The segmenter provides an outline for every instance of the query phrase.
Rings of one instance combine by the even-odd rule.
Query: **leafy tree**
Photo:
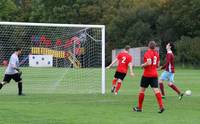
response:
[[[181,63],[183,67],[186,65],[192,65],[196,67],[199,67],[200,63],[199,61],[200,59],[199,48],[200,50],[200,37],[198,37],[192,38],[183,36],[179,41],[178,40],[176,44],[177,46],[177,54],[178,56],[177,61]]]
[[[0,3],[0,11],[1,9],[0,16],[0,20],[4,21],[8,21],[12,20],[14,15],[17,10],[16,4],[11,0],[1,0]]]

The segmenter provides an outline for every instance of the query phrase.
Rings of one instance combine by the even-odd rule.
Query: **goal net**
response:
[[[93,93],[105,93],[105,26],[101,25],[84,25],[64,24],[30,23],[6,22],[0,22],[0,57],[1,69],[1,75],[3,75],[5,69],[11,55],[17,47],[21,47],[23,50],[23,54],[19,56],[20,62],[20,67],[22,68],[23,74],[24,88],[26,92],[31,93],[68,93],[72,94]],[[12,90],[8,90],[7,92],[12,92]]]

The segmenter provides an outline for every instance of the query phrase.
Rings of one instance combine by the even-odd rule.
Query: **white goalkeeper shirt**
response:
[[[15,74],[19,72],[14,68],[19,68],[19,59],[17,54],[15,53],[13,53],[10,58],[8,66],[5,72],[5,74]]]

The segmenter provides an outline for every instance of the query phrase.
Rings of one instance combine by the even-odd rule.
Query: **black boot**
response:
[[[23,96],[26,95],[22,93],[22,82],[18,82],[18,94],[19,96]]]

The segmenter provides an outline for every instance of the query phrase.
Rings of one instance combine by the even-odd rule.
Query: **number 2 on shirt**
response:
[[[125,63],[126,59],[126,57],[122,57],[122,63]]]

